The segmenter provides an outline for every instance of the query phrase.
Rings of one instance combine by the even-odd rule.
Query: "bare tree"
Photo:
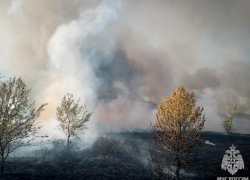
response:
[[[235,133],[236,131],[236,130],[233,126],[234,117],[236,109],[236,105],[235,104],[232,112],[230,112],[228,106],[227,109],[228,112],[226,117],[222,118],[222,125],[226,133]]]
[[[163,103],[159,103],[156,115],[157,119],[154,124],[151,123],[152,136],[157,139],[156,143],[157,142],[161,143],[165,152],[170,155],[176,166],[176,177],[179,178],[179,174],[180,168],[187,159],[187,155],[191,152],[197,149],[197,148],[205,143],[205,138],[200,137],[200,132],[204,126],[205,120],[205,116],[203,113],[203,107],[196,106],[194,95],[194,91],[188,93],[184,87],[180,85],[177,89],[173,92],[171,97],[166,97]]]
[[[61,104],[57,109],[57,119],[60,123],[60,129],[66,134],[67,138],[67,149],[69,152],[70,148],[70,138],[75,137],[76,137],[81,133],[83,133],[83,130],[87,129],[85,123],[88,122],[92,114],[87,110],[85,106],[80,105],[80,100],[79,98],[76,102],[73,98],[73,95],[68,93],[67,95],[63,97]]]
[[[41,105],[36,111],[35,107],[35,103],[30,101],[29,96],[31,90],[26,88],[27,87],[21,78],[16,79],[15,77],[8,80],[0,82],[0,144],[1,166],[1,175],[4,171],[4,165],[5,161],[9,155],[19,147],[29,145],[31,141],[35,138],[35,134],[40,127],[36,126],[35,120],[39,117],[40,114],[44,109],[45,104]]]

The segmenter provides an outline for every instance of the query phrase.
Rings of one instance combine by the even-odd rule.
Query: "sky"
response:
[[[162,101],[165,96],[170,96],[172,91],[180,84],[184,85],[188,91],[194,90],[198,106],[203,104],[206,115],[205,130],[222,131],[219,113],[225,113],[227,106],[232,109],[233,104],[237,104],[237,112],[250,114],[250,108],[250,43],[250,0],[191,0],[187,1],[175,0],[92,0],[45,0],[41,1],[27,0],[0,0],[0,74],[6,78],[14,76],[21,77],[32,90],[31,98],[36,101],[37,107],[44,103],[49,103],[39,119],[43,126],[42,132],[58,135],[56,117],[56,108],[66,93],[72,93],[76,99],[81,97],[81,102],[93,113],[86,134],[93,135],[103,132],[134,128],[149,128],[149,123],[155,121],[156,104]],[[236,126],[244,133],[249,133],[250,125],[249,120],[242,118]]]

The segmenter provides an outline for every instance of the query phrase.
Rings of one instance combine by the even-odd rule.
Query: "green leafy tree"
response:
[[[236,131],[237,130],[233,127],[233,123],[236,110],[236,106],[235,104],[232,112],[230,112],[228,106],[227,109],[228,112],[226,117],[222,118],[222,125],[226,133],[235,133]]]
[[[151,122],[151,128],[153,132],[153,138],[154,142],[161,150],[165,151],[163,154],[169,155],[176,166],[176,177],[179,178],[179,172],[180,168],[184,163],[187,159],[187,155],[191,152],[196,150],[197,148],[205,143],[205,138],[201,137],[200,133],[204,126],[205,120],[205,116],[203,113],[203,106],[196,106],[194,97],[194,93],[192,90],[189,94],[184,87],[180,85],[177,89],[173,92],[171,97],[166,97],[163,103],[159,103],[156,115],[157,119],[153,125]]]
[[[80,100],[79,98],[76,102],[73,98],[73,94],[68,94],[63,97],[61,104],[57,109],[57,119],[60,123],[59,128],[66,134],[67,138],[67,149],[69,152],[70,148],[70,138],[75,137],[76,137],[81,133],[83,133],[83,130],[87,129],[85,123],[89,121],[92,114],[87,110],[85,106],[80,105]]]
[[[8,80],[0,82],[0,144],[1,166],[1,175],[4,171],[4,165],[5,161],[9,155],[11,153],[21,146],[25,146],[29,145],[31,141],[35,138],[35,134],[40,127],[36,126],[36,120],[44,109],[45,104],[41,105],[36,111],[35,107],[35,103],[29,99],[29,95],[31,91],[30,89],[27,89],[27,87],[21,78],[16,79],[15,77]]]

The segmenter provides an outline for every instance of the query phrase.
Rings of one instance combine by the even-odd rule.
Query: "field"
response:
[[[31,180],[40,179],[38,180],[53,179],[57,180],[62,179],[132,179],[157,179],[157,177],[147,166],[147,158],[146,145],[150,138],[150,134],[144,131],[138,132],[130,132],[110,133],[108,137],[114,137],[122,142],[122,148],[113,149],[113,151],[102,153],[95,148],[94,147],[80,151],[75,151],[74,155],[70,154],[58,155],[56,159],[50,158],[41,159],[36,157],[11,159],[6,162],[5,173],[2,178],[4,180],[25,180],[23,179]],[[192,157],[189,166],[182,169],[181,174],[182,179],[207,179],[219,177],[231,176],[228,172],[221,169],[221,162],[226,150],[228,150],[231,145],[234,144],[241,154],[243,158],[245,166],[244,170],[239,170],[234,176],[248,177],[250,173],[250,135],[238,135],[240,134],[227,135],[223,133],[209,132],[203,132],[209,142],[216,144],[214,145],[206,144],[204,147],[200,148],[196,155]],[[171,178],[171,169],[170,172],[169,178]]]

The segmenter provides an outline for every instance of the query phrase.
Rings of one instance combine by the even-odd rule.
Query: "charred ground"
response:
[[[147,160],[146,145],[150,138],[150,133],[142,131],[141,132],[135,131],[132,132],[109,133],[108,137],[116,138],[109,142],[105,142],[105,146],[101,146],[95,143],[91,148],[69,154],[57,154],[56,158],[46,158],[42,160],[39,158],[20,158],[6,162],[5,173],[1,179],[5,180],[9,179],[14,180],[28,179],[32,180],[39,179],[53,179],[57,180],[62,179],[131,179],[157,179],[157,176],[147,168]],[[184,170],[181,175],[183,179],[207,179],[219,177],[231,176],[229,173],[221,169],[221,162],[226,150],[233,144],[234,144],[241,154],[243,158],[245,166],[244,170],[240,170],[233,176],[240,176],[247,177],[250,173],[250,135],[233,134],[227,135],[223,133],[207,132],[203,132],[202,135],[206,136],[207,140],[215,144],[216,145],[206,145],[198,150],[196,154],[190,158],[190,164],[184,168]],[[113,148],[106,148],[111,146]],[[171,179],[171,172],[169,176]]]

